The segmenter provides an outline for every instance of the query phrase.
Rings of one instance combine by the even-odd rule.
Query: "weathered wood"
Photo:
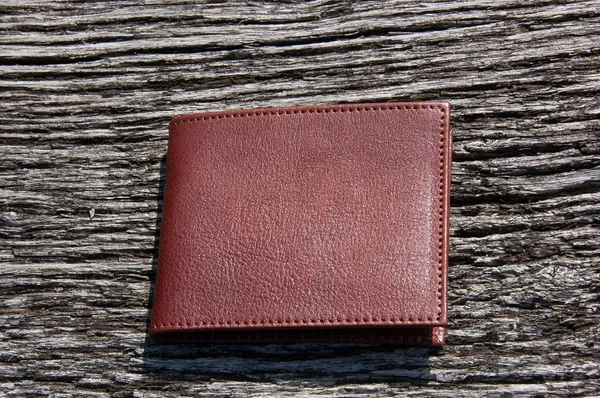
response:
[[[169,396],[215,394],[239,396],[360,396],[412,394],[417,396],[546,395],[600,395],[600,8],[597,1],[394,2],[233,2],[200,5],[182,2],[54,2],[9,0],[0,6],[0,393],[8,395]],[[175,115],[206,110],[302,104],[445,99],[453,104],[454,151],[450,287],[450,327],[447,347],[441,350],[348,345],[157,346],[146,338],[155,266],[168,122]]]

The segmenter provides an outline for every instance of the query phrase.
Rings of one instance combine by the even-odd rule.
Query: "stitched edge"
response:
[[[283,110],[229,111],[202,116],[190,117],[183,119],[175,119],[170,123],[170,127],[186,123],[201,121],[243,117],[272,116],[318,113],[331,113],[392,110],[437,110],[441,111],[440,130],[440,149],[439,156],[440,162],[439,207],[439,235],[438,258],[438,309],[436,318],[427,317],[426,319],[414,318],[380,318],[372,317],[349,319],[340,319],[280,320],[224,321],[208,322],[171,322],[151,325],[151,330],[177,329],[192,327],[216,326],[288,325],[292,324],[315,325],[321,324],[344,325],[357,324],[361,325],[402,324],[421,324],[440,320],[442,311],[443,265],[444,236],[443,231],[444,223],[445,181],[445,128],[446,108],[438,105],[388,105],[357,106],[349,104],[347,105],[339,105],[334,108],[321,107],[296,109],[288,108]]]
[[[442,279],[443,275],[444,249],[445,238],[444,235],[444,207],[446,199],[445,190],[445,185],[446,177],[444,172],[446,156],[445,151],[446,144],[444,139],[445,137],[445,119],[446,115],[445,108],[440,107],[442,113],[440,123],[440,172],[439,195],[439,237],[438,260],[438,311],[436,319],[437,320],[441,319],[442,305],[442,297],[443,283]]]
[[[162,336],[163,341],[168,342],[172,341],[177,342],[183,341],[196,342],[212,342],[219,341],[228,342],[261,341],[265,340],[272,341],[305,341],[308,339],[312,341],[341,342],[348,341],[355,342],[385,342],[392,341],[396,343],[431,343],[431,345],[438,345],[442,343],[441,339],[435,340],[435,329],[432,333],[433,340],[430,341],[426,336],[418,335],[377,335],[374,333],[359,334],[351,333],[347,335],[339,334],[329,330],[324,330],[320,331],[314,330],[307,331],[297,330],[266,330],[247,333],[245,330],[232,330],[230,331],[207,331],[200,335],[194,334],[193,332],[188,335],[169,337]]]
[[[274,109],[238,111],[225,111],[210,113],[204,116],[199,116],[185,118],[185,116],[173,119],[170,124],[171,127],[181,124],[192,122],[242,117],[271,116],[293,115],[300,114],[323,113],[335,113],[352,112],[369,111],[392,110],[423,110],[428,109],[432,110],[436,109],[442,112],[442,121],[444,120],[445,114],[445,108],[438,105],[391,105],[355,106],[349,104],[347,105],[339,105],[334,108],[330,108],[320,107],[296,109],[292,108],[285,108],[281,110]],[[444,127],[442,123],[442,136]]]

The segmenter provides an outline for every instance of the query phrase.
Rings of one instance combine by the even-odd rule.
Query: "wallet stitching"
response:
[[[420,324],[440,320],[442,309],[442,289],[444,237],[443,231],[444,225],[445,182],[445,143],[444,139],[446,111],[444,107],[431,105],[383,106],[362,106],[340,105],[340,107],[332,108],[312,108],[263,111],[251,111],[229,112],[208,116],[202,116],[172,121],[171,126],[187,123],[200,121],[242,117],[276,116],[300,114],[350,112],[393,110],[437,110],[441,111],[440,128],[440,150],[439,157],[440,161],[439,198],[439,235],[438,258],[438,309],[436,318],[427,317],[426,319],[417,318],[383,318],[371,317],[347,319],[271,320],[231,321],[171,322],[152,325],[152,330],[169,329],[178,329],[196,326],[219,326],[260,325],[303,324],[307,325],[322,324],[346,325],[355,324]]]

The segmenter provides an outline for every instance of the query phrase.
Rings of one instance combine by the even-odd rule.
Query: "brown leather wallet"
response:
[[[435,346],[443,345],[447,320],[447,262],[451,140],[448,103],[383,103],[276,108],[206,113],[178,117],[171,121],[158,269],[150,331],[153,340],[168,342],[345,342]]]

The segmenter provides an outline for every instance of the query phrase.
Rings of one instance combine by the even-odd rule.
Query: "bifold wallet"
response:
[[[205,113],[176,117],[170,124],[161,236],[150,335],[154,340],[165,342],[271,343],[304,342],[381,343],[402,345],[443,346],[447,321],[447,266],[451,141],[448,103],[380,103],[276,108]]]

